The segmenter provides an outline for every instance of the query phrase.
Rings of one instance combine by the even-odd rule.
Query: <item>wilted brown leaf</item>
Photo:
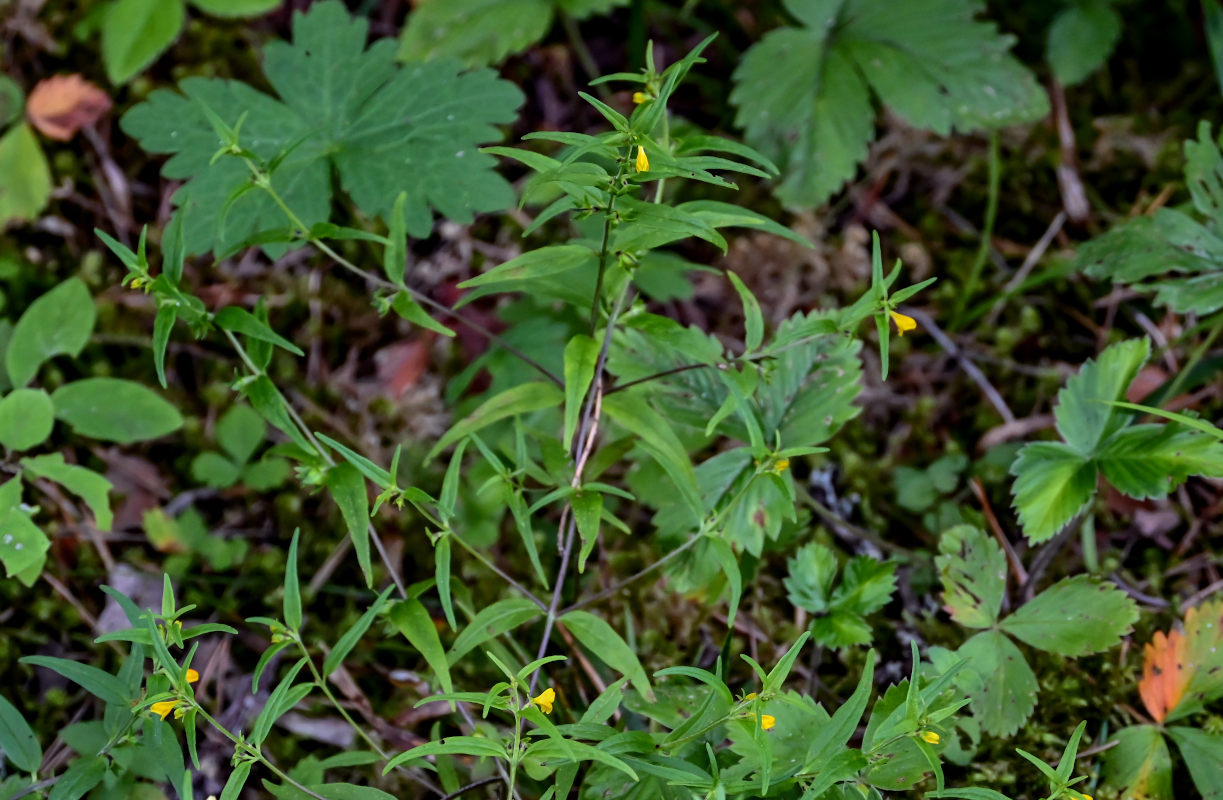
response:
[[[1161,723],[1182,705],[1188,708],[1208,702],[1223,694],[1223,597],[1191,609],[1185,614],[1184,631],[1156,632],[1152,641],[1145,646],[1143,676],[1138,685],[1140,695],[1147,710],[1156,721]]]
[[[32,125],[45,136],[62,141],[70,140],[80,128],[94,123],[113,105],[106,93],[77,74],[54,76],[40,81],[29,95],[26,105],[26,114]]]

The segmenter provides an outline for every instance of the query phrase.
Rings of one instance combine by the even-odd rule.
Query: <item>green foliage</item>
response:
[[[966,627],[987,629],[971,637],[954,654],[967,662],[956,683],[972,701],[972,711],[986,733],[1009,737],[1028,719],[1036,705],[1037,679],[1023,655],[1005,633],[1039,650],[1063,656],[1082,656],[1115,646],[1138,618],[1137,604],[1112,583],[1102,583],[1082,574],[1055,583],[999,622],[999,615],[1006,592],[1006,559],[999,544],[978,529],[967,526],[958,526],[945,532],[940,540],[940,555],[936,561],[944,589],[944,602],[951,616]]]
[[[1122,30],[1121,15],[1114,6],[1114,0],[1069,0],[1049,28],[1046,45],[1046,58],[1057,80],[1067,86],[1078,84],[1103,65],[1114,50]]]
[[[265,438],[266,427],[262,418],[250,406],[236,405],[225,412],[218,421],[215,430],[216,441],[224,453],[206,451],[196,456],[191,465],[192,477],[211,487],[224,489],[240,482],[254,491],[267,491],[280,485],[288,478],[290,467],[288,461],[268,454],[253,463],[251,458]]]
[[[160,89],[124,116],[121,127],[152,152],[174,154],[162,170],[166,177],[187,180],[174,199],[186,254],[230,252],[247,241],[292,227],[268,241],[287,241],[295,236],[306,236],[329,216],[332,193],[332,170],[362,213],[389,217],[400,192],[406,192],[403,214],[409,234],[425,236],[431,226],[431,208],[457,221],[470,221],[473,212],[501,209],[513,202],[508,184],[491,170],[494,160],[478,151],[477,145],[500,137],[493,125],[510,121],[523,98],[513,86],[488,72],[459,73],[455,66],[440,62],[400,68],[393,63],[393,43],[385,40],[365,49],[366,22],[350,17],[339,2],[322,2],[294,18],[294,42],[269,44],[264,62],[265,76],[280,98],[275,99],[244,84],[216,79],[184,79],[180,93]],[[292,214],[290,218],[268,192],[255,191],[245,159],[258,168]],[[243,158],[213,158],[218,149],[239,155]]]
[[[77,357],[88,342],[93,331],[96,315],[92,299],[84,283],[72,277],[40,297],[28,306],[16,323],[6,349],[5,363],[11,383],[16,387],[24,387],[34,378],[40,366],[50,358],[62,354]]]
[[[5,176],[5,191],[0,194],[0,226],[15,220],[20,221],[34,219],[46,205],[50,197],[52,183],[49,165],[31,127],[23,122],[12,126],[0,139],[0,174]]]
[[[450,58],[459,60],[470,66],[482,66],[499,62],[508,56],[525,50],[545,36],[552,26],[554,16],[565,15],[577,20],[627,4],[627,0],[448,0],[444,2],[424,3],[410,15],[401,35],[399,58],[410,61]]]
[[[1133,417],[1115,405],[1149,356],[1149,342],[1144,339],[1122,342],[1106,349],[1096,360],[1089,360],[1059,393],[1054,415],[1064,442],[1041,442],[1025,445],[1012,466],[1014,504],[1027,537],[1033,544],[1049,540],[1086,507],[1094,496],[1099,472],[1120,491],[1139,499],[1165,496],[1192,475],[1223,476],[1223,445],[1200,432],[1169,425],[1132,424]]]
[[[1095,278],[1102,278],[1146,292],[1154,292],[1154,301],[1178,313],[1212,314],[1223,307],[1223,283],[1219,279],[1219,264],[1223,259],[1223,156],[1207,122],[1199,123],[1198,138],[1184,142],[1185,163],[1184,176],[1196,216],[1186,210],[1164,207],[1150,215],[1137,216],[1124,222],[1081,246],[1076,255],[1075,266]]]
[[[872,93],[908,123],[945,135],[951,131],[991,129],[1041,117],[1047,110],[1047,99],[1032,75],[1008,53],[1012,38],[998,34],[993,25],[973,20],[982,5],[974,0],[913,0],[899,5],[885,0],[789,0],[784,4],[803,27],[784,27],[772,32],[746,52],[736,74],[731,100],[738,108],[737,123],[744,128],[748,141],[782,165],[785,177],[776,193],[790,207],[814,207],[824,202],[853,176],[873,137],[875,113],[871,101]]]
[[[895,590],[895,562],[878,562],[868,556],[855,556],[846,563],[837,586],[833,586],[838,569],[835,552],[830,548],[813,542],[801,548],[788,560],[789,576],[784,580],[791,602],[816,616],[810,625],[813,639],[824,646],[839,648],[871,642],[871,629],[864,619],[887,604]]]

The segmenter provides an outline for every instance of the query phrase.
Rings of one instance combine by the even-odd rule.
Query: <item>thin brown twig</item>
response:
[[[993,533],[1006,554],[1008,562],[1015,577],[1017,587],[1024,587],[1028,581],[1028,575],[1017,553],[1003,531],[999,522],[993,511],[984,488],[979,479],[975,477],[970,480],[970,486],[979,503]]]

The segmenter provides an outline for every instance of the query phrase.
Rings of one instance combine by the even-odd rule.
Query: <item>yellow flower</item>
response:
[[[789,459],[783,458],[774,462],[774,470],[779,473],[787,470],[790,465]]]
[[[650,168],[649,161],[643,146],[639,146],[635,162],[635,168],[637,172],[648,172]]]
[[[646,94],[640,91],[633,92],[632,99],[635,104],[640,104],[646,101],[648,98]]]
[[[549,714],[552,712],[556,697],[556,694],[553,688],[549,687],[536,697],[530,701],[538,706],[544,714]]]
[[[163,720],[175,709],[178,704],[178,700],[169,700],[155,703],[150,707],[152,712],[160,716]]]
[[[188,668],[186,672],[186,679],[189,684],[192,684],[199,681],[199,674],[196,670],[192,668]]]
[[[754,699],[758,696],[756,692],[750,692],[744,696],[744,701],[749,701]]]
[[[917,323],[915,319],[911,317],[897,312],[893,310],[889,310],[889,314],[897,326],[898,336],[902,337],[905,333],[916,329]]]
[[[922,740],[929,744],[934,745],[938,744],[940,741],[940,736],[936,732],[927,730],[922,732],[920,736]]]
[[[770,730],[776,725],[776,720],[774,716],[766,714],[761,714],[760,720],[761,728],[766,731]]]

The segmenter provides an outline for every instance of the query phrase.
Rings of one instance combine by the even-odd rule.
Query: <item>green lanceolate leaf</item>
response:
[[[453,691],[453,684],[445,651],[442,646],[438,632],[432,618],[421,602],[415,599],[409,599],[393,604],[388,611],[388,618],[395,627],[422,656],[433,672],[442,691],[448,693]]]
[[[130,699],[126,688],[117,677],[94,666],[62,658],[46,656],[27,656],[20,658],[21,662],[49,669],[76,683],[105,702],[111,704],[126,705]]]
[[[615,630],[605,621],[588,612],[577,610],[564,615],[560,620],[586,650],[608,666],[626,676],[635,688],[652,703],[655,696],[645,671],[633,650]]]
[[[57,417],[72,427],[77,434],[91,438],[127,444],[161,437],[181,428],[183,420],[176,408],[142,384],[115,378],[86,378],[60,387],[51,395]]]
[[[96,317],[93,301],[84,283],[79,278],[70,278],[38,298],[24,311],[13,329],[6,351],[5,361],[10,379],[14,387],[23,387],[33,379],[42,363],[57,355],[77,356],[87,343],[92,333]]]
[[[302,624],[302,603],[298,573],[298,549],[300,534],[300,529],[296,529],[292,538],[287,558],[286,565],[283,607],[285,623],[291,630],[300,631]]]
[[[265,323],[244,309],[234,306],[229,306],[219,310],[214,316],[214,321],[220,328],[242,334],[253,339],[269,343],[282,348],[297,356],[304,356],[303,351],[291,342],[279,335]]]
[[[0,749],[8,760],[19,769],[32,774],[38,771],[42,758],[43,750],[34,732],[17,709],[4,697],[0,695]]]
[[[564,402],[563,393],[553,384],[541,381],[522,384],[488,399],[466,417],[454,425],[443,435],[426,456],[426,460],[431,460],[453,443],[502,419],[560,405]]]
[[[944,604],[951,616],[962,625],[973,628],[990,628],[997,620],[1006,588],[1006,557],[998,543],[978,528],[967,525],[958,525],[944,532],[939,541],[939,553],[936,563],[944,589]]]
[[[565,347],[564,357],[565,406],[564,417],[563,442],[568,453],[572,451],[574,437],[585,397],[593,379],[601,345],[591,337],[580,333],[573,337]]]
[[[1105,650],[1117,644],[1138,617],[1138,609],[1133,600],[1110,582],[1099,582],[1088,576],[1083,575],[1063,580],[1042,592],[1038,596],[1002,621],[1001,628],[1036,648],[1067,656],[1080,656]]]
[[[372,586],[373,578],[369,545],[369,502],[364,478],[355,467],[347,463],[342,463],[334,466],[328,470],[325,482],[341,512],[346,524],[358,562],[366,579],[367,586]]]
[[[97,755],[84,755],[73,762],[58,779],[49,794],[48,800],[77,800],[93,790],[103,779],[107,773],[108,762],[105,757]]]
[[[264,71],[279,100],[237,82],[198,78],[182,80],[179,92],[157,90],[122,118],[121,126],[151,152],[172,154],[163,171],[166,177],[188,181],[173,197],[180,214],[188,211],[182,230],[186,253],[221,252],[255,234],[283,227],[291,222],[266,191],[247,192],[227,210],[223,234],[220,214],[226,198],[250,180],[250,172],[240,159],[228,156],[212,161],[218,140],[205,107],[231,127],[243,118],[238,140],[257,160],[272,165],[271,185],[306,228],[329,218],[333,170],[362,213],[389,216],[401,192],[406,192],[403,210],[406,232],[416,237],[429,235],[433,210],[464,223],[476,212],[505,208],[513,202],[512,189],[494,170],[495,158],[478,151],[479,144],[501,138],[494,125],[513,121],[522,93],[490,71],[461,73],[456,63],[435,62],[396,66],[393,41],[383,40],[366,49],[367,21],[352,17],[340,2],[326,1],[294,16],[293,43],[274,42],[265,47]]]
[[[352,627],[347,630],[329,653],[324,661],[321,673],[324,679],[337,669],[367,631],[385,604],[394,587],[389,585],[378,597]]]
[[[447,656],[448,664],[455,664],[467,653],[486,642],[542,615],[543,611],[531,601],[521,597],[499,600],[486,608],[481,609],[455,640]]]
[[[784,27],[770,33],[746,52],[735,74],[731,100],[738,108],[737,123],[745,129],[748,142],[779,163],[786,178],[777,193],[787,205],[809,207],[822,203],[852,177],[872,137],[875,117],[871,93],[908,123],[946,135],[949,131],[990,129],[1042,117],[1047,112],[1047,97],[1033,77],[1008,51],[1013,39],[998,33],[992,24],[973,20],[982,5],[974,0],[913,0],[900,4],[884,0],[837,0],[815,3],[791,0],[785,4],[803,27]]]

